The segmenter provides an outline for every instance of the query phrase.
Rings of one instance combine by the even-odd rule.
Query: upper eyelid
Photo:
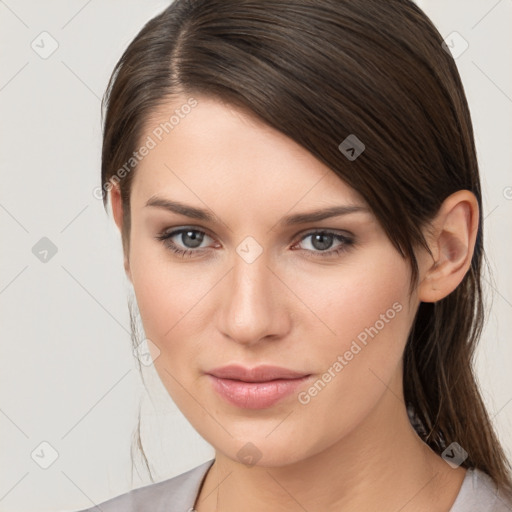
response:
[[[308,236],[318,233],[327,233],[349,239],[353,239],[354,235],[348,231],[330,228],[309,228],[298,233],[293,236],[290,242],[296,240],[298,243]],[[162,234],[168,238],[171,238],[188,230],[203,233],[208,236],[213,240],[217,239],[212,235],[206,229],[193,226],[184,226],[182,227],[171,228],[163,231]],[[188,249],[196,252],[202,249],[207,249],[205,247],[195,249],[187,248]]]
[[[208,236],[213,239],[215,239],[215,237],[203,228],[196,227],[190,226],[186,226],[182,227],[170,228],[161,232],[161,236],[166,236],[170,238],[188,231],[196,231],[204,234]]]

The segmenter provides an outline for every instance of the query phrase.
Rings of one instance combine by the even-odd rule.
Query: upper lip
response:
[[[243,381],[248,382],[263,382],[278,379],[295,379],[307,376],[309,374],[271,365],[263,365],[252,368],[246,368],[240,365],[229,365],[222,367],[216,368],[208,372],[207,373],[216,377]]]

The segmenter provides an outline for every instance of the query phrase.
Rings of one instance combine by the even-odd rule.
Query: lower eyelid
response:
[[[323,254],[335,253],[342,250],[348,246],[353,245],[354,240],[346,235],[343,235],[335,232],[318,230],[304,234],[294,243],[292,247],[296,246],[309,237],[313,236],[316,234],[323,234],[332,235],[334,239],[338,240],[341,243],[333,248],[327,249],[323,251],[319,250],[299,249],[310,253]],[[212,247],[207,246],[205,247],[189,248],[178,244],[172,241],[171,239],[187,231],[191,231],[201,233],[215,242],[214,238],[204,231],[198,229],[186,228],[176,230],[162,233],[155,238],[165,243],[174,245],[178,251],[201,252]]]
[[[302,242],[308,238],[313,236],[317,234],[324,234],[331,235],[335,241],[341,242],[335,247],[338,247],[345,245],[349,245],[353,243],[353,239],[347,236],[342,234],[325,231],[314,231],[316,232],[311,232],[304,235],[293,245],[296,245]],[[315,252],[328,252],[335,249],[330,248],[324,251],[312,251]]]
[[[204,235],[203,242],[205,237],[215,240],[207,233],[198,229],[182,228],[182,229],[166,232],[164,232],[157,236],[157,238],[165,243],[166,242],[176,245],[180,249],[185,250],[189,250],[197,252],[204,249],[206,249],[209,247],[204,247],[190,248],[183,246],[183,247],[172,240],[175,237],[179,236],[188,231],[199,233]]]

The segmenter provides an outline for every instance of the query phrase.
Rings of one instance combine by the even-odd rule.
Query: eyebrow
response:
[[[280,225],[287,226],[320,221],[332,217],[361,212],[369,213],[370,210],[365,206],[356,204],[349,204],[347,205],[334,206],[325,209],[295,214],[284,217],[279,221]],[[174,213],[186,216],[195,219],[214,223],[221,222],[217,216],[208,210],[195,207],[176,201],[163,198],[156,196],[152,196],[147,202],[145,206],[162,208]]]

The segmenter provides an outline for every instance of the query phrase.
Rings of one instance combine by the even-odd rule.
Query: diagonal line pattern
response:
[[[282,486],[280,482],[270,473],[267,471],[266,471],[269,476],[289,495],[305,512],[308,512],[308,510],[299,502],[297,500],[286,488]]]
[[[508,305],[512,307],[512,303],[503,295],[501,293],[493,284],[484,277],[483,276],[484,281],[503,299]]]
[[[180,180],[186,188],[192,192],[206,207],[206,208],[212,212],[213,212],[213,209],[208,206],[180,177],[165,163],[164,164],[165,166],[168,170],[174,174],[174,176]],[[226,223],[221,220],[222,224],[228,229],[232,232],[232,230]]]
[[[294,412],[294,410],[292,410],[269,432],[265,437],[267,437],[272,433]]]
[[[26,265],[8,284],[4,286],[4,287],[1,291],[0,289],[0,294],[2,294],[17,278],[27,269],[29,265]]]
[[[419,489],[414,496],[411,497],[401,508],[396,511],[399,512],[405,508],[421,491],[436,477],[438,473],[435,473],[432,478],[427,481],[426,484]]]
[[[493,415],[493,420],[512,400],[512,398],[511,398]]]
[[[70,19],[60,28],[63,29],[79,14],[79,13],[93,0],[88,0]]]
[[[123,326],[101,303],[75,278],[62,264],[61,266],[66,273],[85,291],[103,310],[122,328],[126,333],[130,334],[130,331]]]
[[[1,88],[0,86],[0,91],[1,91],[17,76],[29,63],[28,61],[9,79]]]
[[[505,91],[498,86],[494,80],[490,77],[473,61],[472,60],[473,65],[493,84],[510,102],[512,102],[512,98],[509,97]]]
[[[13,421],[1,408],[0,411],[15,427],[28,439],[29,439],[29,436]]]
[[[62,233],[78,218],[89,206],[90,205],[86,205],[68,224],[59,232]]]
[[[304,193],[296,202],[286,213],[288,213],[303,199],[310,191],[322,180],[328,175],[330,174],[330,170],[323,175],[311,186],[309,190]],[[272,230],[274,229],[274,228],[278,223],[276,222],[268,231],[267,233]]]
[[[73,71],[65,62],[61,60],[62,64],[82,83],[97,99],[101,101],[100,97],[99,97],[93,89],[90,88],[88,84]]]
[[[216,487],[212,489],[212,491],[198,502],[204,501],[215,491],[219,488],[222,483],[232,474],[232,471],[230,471],[217,485]]]
[[[119,379],[112,385],[109,389],[81,418],[60,438],[63,440],[89,413],[117,386],[132,370],[130,369]]]
[[[487,213],[483,219],[484,221],[500,206],[499,204],[497,205],[488,213]]]
[[[266,265],[269,270],[285,285],[306,308],[323,324],[327,327],[332,334],[336,336],[336,333],[308,306],[277,274],[267,265]]]
[[[29,232],[14,215],[1,204],[0,203],[0,207],[17,223],[26,233],[30,233]]]
[[[376,378],[381,381],[381,382],[397,399],[400,403],[404,403],[403,402],[399,396],[381,379],[370,367],[369,370],[369,371],[373,373]]]
[[[30,473],[28,471],[24,476],[19,479],[18,482],[15,483],[0,499],[1,502],[17,485]]]
[[[186,315],[195,307],[199,304],[199,303],[206,295],[210,293],[213,288],[235,267],[231,267],[221,278],[219,278],[205,294],[199,298],[197,302],[187,310],[173,326],[165,333],[164,337],[168,335],[171,330],[180,322],[181,322]]]
[[[502,0],[498,0],[498,2],[485,14],[471,27],[471,31],[472,30],[478,25],[496,8],[498,4],[500,4]]]
[[[26,28],[30,28],[24,21],[21,17],[16,14],[11,7],[9,7],[5,1],[6,0],[0,0],[0,4],[2,4],[19,20]]]
[[[166,369],[168,368],[164,368],[166,372],[170,377],[174,379],[179,386],[201,407],[230,437],[234,437],[233,436],[214,416],[195,398],[177,379]]]
[[[68,476],[65,472],[61,470],[61,473],[88,499],[94,505],[93,510],[98,510],[102,512],[103,510],[100,506],[93,501],[79,486]]]

